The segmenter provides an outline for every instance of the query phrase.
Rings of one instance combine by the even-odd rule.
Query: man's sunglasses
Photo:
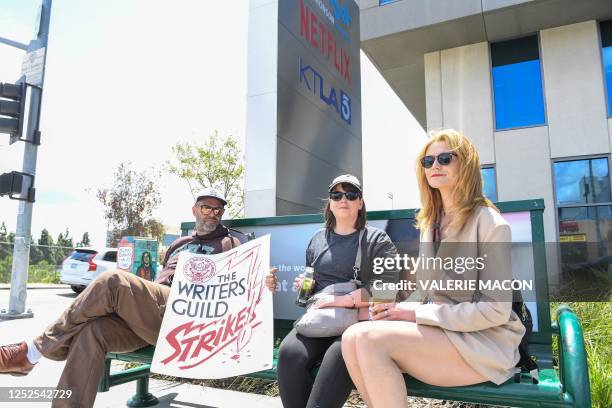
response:
[[[361,197],[360,193],[354,191],[342,192],[338,191],[334,191],[329,193],[329,198],[334,201],[340,201],[344,195],[348,201],[354,201]]]
[[[456,154],[451,152],[440,153],[440,154],[436,156],[430,155],[423,157],[420,162],[423,167],[428,169],[432,167],[437,159],[438,163],[443,166],[450,165],[453,156],[456,156]]]
[[[205,215],[207,215],[211,214],[211,212],[216,216],[221,216],[224,212],[224,208],[222,207],[213,207],[205,204],[201,204],[197,206],[199,207],[201,212]]]

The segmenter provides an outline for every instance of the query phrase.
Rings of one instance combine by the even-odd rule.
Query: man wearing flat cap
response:
[[[57,388],[72,391],[70,399],[53,401],[53,407],[91,407],[94,403],[107,352],[128,352],[156,343],[170,291],[170,287],[180,252],[215,254],[227,251],[241,243],[238,239],[230,235],[228,229],[220,224],[227,202],[219,193],[211,188],[198,193],[192,212],[196,222],[192,236],[182,237],[173,242],[167,252],[163,263],[164,268],[155,282],[151,282],[120,270],[108,271],[102,274],[87,287],[62,314],[60,318],[50,325],[41,335],[30,341],[0,347],[0,374],[27,375],[42,356],[58,361],[67,360]]]

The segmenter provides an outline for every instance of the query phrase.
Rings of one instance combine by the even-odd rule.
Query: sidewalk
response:
[[[30,289],[70,289],[70,285],[62,284],[57,284],[37,283],[28,283],[27,287],[28,291]],[[10,290],[11,285],[9,284],[0,284],[0,290]]]
[[[151,379],[150,390],[161,402],[155,407],[173,407],[206,408],[217,407],[282,408],[281,399],[259,395]],[[43,331],[45,327],[58,317],[63,310],[78,296],[66,285],[33,285],[39,288],[59,287],[60,289],[28,291],[26,307],[32,309],[34,317],[30,319],[24,319],[0,321],[0,344],[7,344],[32,339]],[[0,387],[55,387],[65,363],[49,360],[43,358],[29,375],[22,377],[0,376]],[[136,383],[132,382],[112,387],[109,392],[98,393],[94,407],[109,408],[125,407],[128,399],[136,393]],[[30,408],[49,407],[51,402],[8,403],[0,401],[0,407]],[[8,306],[9,290],[0,290],[0,309]],[[3,285],[0,289],[7,289],[10,285]]]

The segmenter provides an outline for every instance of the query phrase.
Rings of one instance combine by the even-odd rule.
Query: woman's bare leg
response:
[[[348,328],[344,333],[342,337],[342,353],[345,363],[353,382],[365,403],[369,406],[372,406],[365,386],[357,358],[356,339],[357,335],[363,330],[369,322],[361,322],[363,323],[358,323]]]
[[[369,326],[362,326],[355,335],[355,353],[361,378],[359,379],[372,407],[406,407],[406,387],[402,373],[404,372],[425,383],[440,386],[463,386],[487,381],[487,379],[473,369],[463,358],[440,328],[399,321],[382,321],[378,322],[369,322]]]

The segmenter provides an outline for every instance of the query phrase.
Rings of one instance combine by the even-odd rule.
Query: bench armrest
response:
[[[591,400],[588,373],[587,357],[582,329],[578,318],[574,312],[566,305],[562,305],[557,310],[557,324],[559,332],[558,342],[559,356],[559,362],[561,381],[565,391],[573,397],[577,407],[591,407]]]

